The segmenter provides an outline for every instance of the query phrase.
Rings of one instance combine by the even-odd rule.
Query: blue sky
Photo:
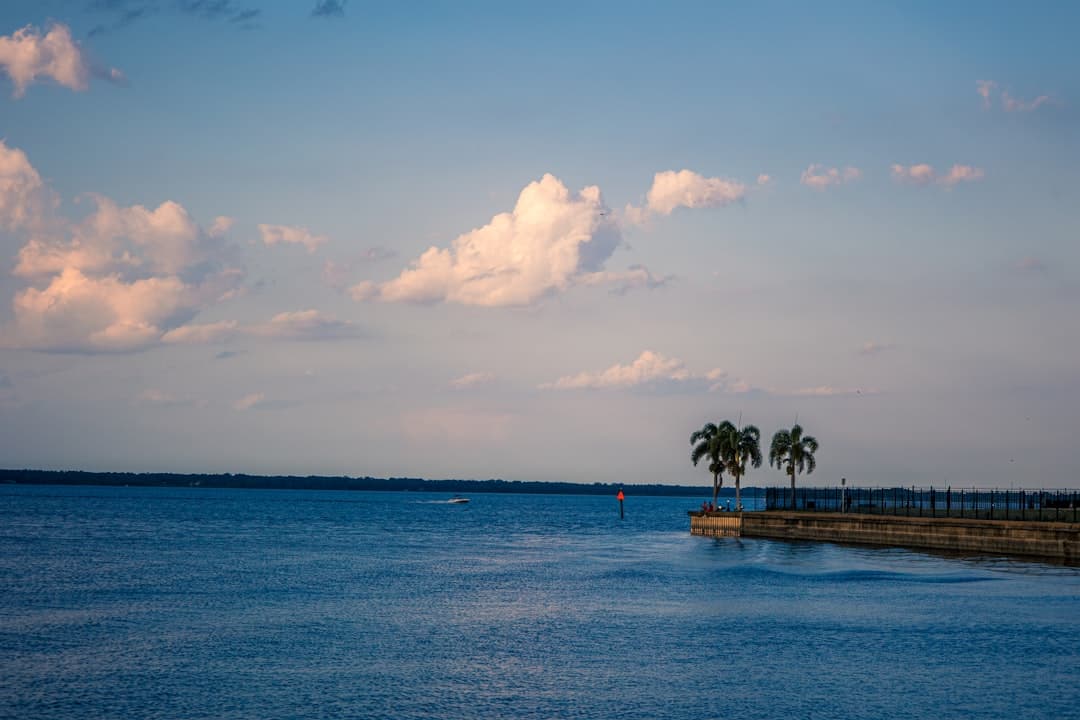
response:
[[[345,4],[313,17],[316,1],[15,0],[0,7],[0,338],[0,464],[11,467],[393,475],[707,484],[710,478],[688,462],[688,435],[706,421],[741,417],[770,435],[797,420],[822,443],[813,483],[1074,486],[1071,431],[1080,397],[1078,154],[1076,7],[1071,4],[894,4],[555,3],[525,8],[499,3]],[[750,484],[783,483],[780,472],[763,468],[747,476]]]

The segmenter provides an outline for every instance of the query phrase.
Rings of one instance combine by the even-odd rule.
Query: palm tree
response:
[[[720,452],[721,448],[719,438],[720,428],[712,423],[706,423],[702,429],[691,434],[690,441],[692,446],[691,459],[695,468],[703,458],[707,457],[710,462],[708,469],[713,476],[713,505],[716,506],[719,490],[722,485],[722,474],[725,468]]]
[[[795,510],[795,475],[804,471],[808,474],[813,472],[816,466],[815,455],[819,446],[817,441],[813,436],[803,435],[803,428],[796,423],[790,430],[781,430],[776,432],[772,438],[768,461],[779,470],[781,466],[791,479],[791,509]]]
[[[736,490],[736,508],[742,511],[741,496],[741,479],[746,473],[748,464],[753,467],[760,467],[762,463],[762,457],[760,449],[760,431],[754,425],[749,425],[739,428],[725,420],[719,427],[720,443],[720,454],[729,473],[734,479]]]

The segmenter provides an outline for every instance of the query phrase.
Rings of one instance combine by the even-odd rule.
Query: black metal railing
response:
[[[1071,522],[1080,522],[1080,490],[978,489],[895,487],[889,488],[833,487],[829,488],[797,487],[793,498],[790,486],[765,488],[764,510],[856,513],[899,516]]]

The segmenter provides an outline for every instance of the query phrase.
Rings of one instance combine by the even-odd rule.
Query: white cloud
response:
[[[28,25],[16,31],[9,36],[0,36],[0,68],[10,77],[14,87],[13,97],[22,97],[29,86],[40,79],[48,78],[65,87],[78,91],[86,90],[91,69],[82,50],[72,38],[70,29],[62,24],[53,24],[44,35],[39,29]],[[122,82],[124,74],[114,68],[101,73],[108,79]]]
[[[293,227],[281,225],[259,224],[258,227],[263,241],[267,246],[279,244],[298,244],[304,246],[308,253],[312,254],[322,245],[329,241],[327,237],[312,234],[306,227]]]
[[[923,163],[909,166],[905,166],[898,164],[893,164],[890,169],[892,177],[898,181],[904,181],[919,185],[923,185],[931,183],[936,179],[936,173],[931,165]]]
[[[771,183],[772,179],[770,175],[766,174],[759,174],[755,183],[759,186],[765,186]]]
[[[337,290],[343,290],[349,285],[357,269],[363,266],[380,262],[397,256],[396,251],[380,246],[375,246],[365,250],[359,255],[341,260],[327,260],[324,264],[322,275],[324,282],[329,286]]]
[[[658,277],[652,274],[647,267],[639,264],[628,266],[626,272],[604,271],[582,275],[580,281],[584,285],[611,285],[610,293],[617,295],[623,295],[634,289],[654,289],[662,287],[675,278],[673,275]]]
[[[939,182],[947,187],[951,187],[961,182],[977,181],[983,179],[985,174],[981,168],[964,165],[954,164],[946,175],[940,178]]]
[[[873,341],[866,341],[861,347],[858,354],[865,356],[875,356],[885,352],[896,348],[896,344],[886,343],[881,343]]]
[[[156,388],[149,388],[140,393],[134,400],[135,404],[141,405],[167,407],[174,406],[180,406],[203,405],[204,403],[196,403],[191,401],[178,398],[174,395]]]
[[[275,315],[270,322],[245,328],[243,332],[256,336],[275,339],[298,340],[323,340],[353,338],[360,336],[360,330],[355,324],[327,317],[315,310],[311,309],[303,311],[285,312]]]
[[[922,163],[908,166],[893,164],[890,169],[893,180],[918,185],[936,184],[950,188],[962,182],[969,182],[983,179],[985,175],[984,171],[980,168],[964,165],[954,164],[946,174],[941,175],[929,164]]]
[[[238,323],[234,321],[221,321],[213,323],[193,324],[180,326],[164,334],[161,338],[162,342],[173,344],[210,344],[228,341],[237,336],[239,329]]]
[[[214,220],[207,232],[210,237],[219,238],[227,234],[231,229],[235,222],[234,218],[226,216],[217,216]]]
[[[655,174],[652,186],[647,195],[647,208],[652,212],[667,216],[678,207],[695,208],[707,208],[722,207],[744,199],[746,192],[746,186],[740,182],[718,177],[705,177],[693,171],[684,169],[680,171],[664,171]]]
[[[363,282],[351,288],[352,297],[358,301],[369,300],[427,303],[442,302],[481,306],[524,306],[579,284],[586,275],[600,271],[621,241],[620,233],[605,211],[599,188],[591,186],[574,195],[554,176],[548,174],[522,189],[513,211],[497,215],[486,225],[459,236],[449,248],[430,247],[395,279],[381,283]]]
[[[704,377],[708,384],[708,388],[709,392],[719,392],[739,394],[754,391],[764,392],[763,389],[755,387],[748,382],[739,378],[733,377],[727,372],[719,368],[716,368],[706,373]]]
[[[646,388],[657,390],[674,389],[681,391],[735,394],[755,393],[783,397],[825,397],[871,395],[878,391],[865,388],[841,388],[823,385],[790,391],[758,386],[718,368],[702,373],[691,372],[681,360],[650,351],[645,351],[629,364],[616,364],[600,372],[585,372],[561,377],[553,382],[543,384],[538,387],[544,390],[572,390],[591,389],[612,390]]]
[[[9,148],[4,141],[0,138],[0,229],[16,230],[28,226],[40,217],[48,200],[48,194],[39,175],[30,163],[24,152],[16,148]]]
[[[1040,95],[1029,101],[1025,101],[1014,97],[1006,90],[1002,89],[1000,93],[1001,108],[1006,112],[1031,112],[1045,104],[1054,103],[1053,96],[1046,94]],[[977,80],[975,89],[982,99],[983,110],[989,110],[992,105],[992,94],[999,88],[998,83],[991,80]]]
[[[1030,101],[1024,101],[1011,97],[1007,92],[1003,91],[1001,97],[1003,109],[1007,112],[1030,112],[1051,101],[1052,97],[1048,95],[1041,95]]]
[[[718,368],[702,374],[691,372],[681,360],[646,350],[628,365],[616,364],[600,372],[582,372],[575,375],[564,376],[553,382],[540,385],[540,389],[568,390],[577,389],[626,389],[640,387],[677,387],[685,390],[730,393],[742,393],[762,390]]]
[[[77,224],[51,215],[38,224],[18,253],[14,273],[31,285],[15,293],[13,300],[14,328],[7,335],[14,346],[31,349],[66,352],[125,352],[149,347],[233,290],[242,278],[241,270],[220,268],[220,244],[201,230],[180,204],[169,201],[152,210],[141,206],[121,207],[105,197],[95,196],[96,209]],[[22,208],[19,187],[39,188],[40,180],[23,156],[2,148],[0,154],[4,167],[15,167],[17,180],[3,185],[4,218],[11,224],[24,225]]]
[[[233,408],[238,411],[245,411],[256,407],[265,403],[265,395],[262,393],[251,393],[240,398],[233,403]]]
[[[68,267],[87,272],[120,272],[135,271],[141,274],[175,274],[204,259],[206,237],[181,205],[168,200],[152,211],[140,205],[123,208],[103,196],[92,196],[97,204],[97,210],[77,225],[69,226],[70,240],[51,238],[33,238],[20,250],[14,273],[27,278],[58,273]]]
[[[211,323],[182,325],[164,334],[161,338],[162,342],[176,344],[213,344],[227,342],[242,336],[280,340],[330,340],[354,338],[361,336],[360,328],[352,323],[327,317],[315,310],[278,313],[268,322],[243,325],[235,321],[223,321]]]
[[[168,328],[179,324],[196,313],[200,304],[197,289],[184,283],[175,276],[154,277],[126,282],[114,275],[98,277],[88,276],[75,267],[69,267],[52,277],[43,289],[31,287],[16,294],[13,302],[18,341],[21,346],[40,350],[96,352],[122,352],[141,349],[155,343]]]
[[[744,200],[747,192],[746,185],[735,180],[718,177],[706,177],[687,169],[677,171],[663,171],[655,174],[652,185],[647,194],[645,206],[638,207],[628,204],[622,212],[623,221],[633,225],[646,224],[653,215],[667,216],[679,208],[712,208],[721,207]],[[758,184],[763,185],[769,181],[768,175],[760,175]]]
[[[462,389],[474,387],[492,382],[495,376],[490,372],[475,372],[453,379],[450,384],[455,388]]]
[[[540,386],[545,389],[622,388],[626,388],[660,382],[685,382],[693,377],[682,361],[647,350],[629,365],[616,364],[599,373],[584,372],[571,376],[564,376],[554,382]]]
[[[982,98],[983,108],[988,110],[991,106],[991,94],[997,86],[996,82],[989,80],[976,80],[976,91]]]
[[[849,166],[843,168],[827,167],[821,164],[811,164],[801,175],[800,182],[809,187],[821,191],[832,185],[839,185],[855,181],[861,178],[861,170],[855,167]]]

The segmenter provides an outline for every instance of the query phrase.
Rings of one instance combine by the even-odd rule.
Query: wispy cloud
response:
[[[465,389],[491,383],[495,377],[493,373],[484,371],[486,372],[478,372],[470,373],[454,379],[450,381],[451,386],[457,389]]]
[[[258,227],[264,244],[268,246],[294,244],[302,245],[312,255],[320,246],[328,242],[328,237],[314,234],[304,227],[297,227],[281,225],[259,224]]]
[[[1041,95],[1029,101],[1025,101],[1012,97],[1004,90],[1001,95],[1002,107],[1007,112],[1029,112],[1034,110],[1047,103],[1052,101],[1052,97],[1048,95]]]
[[[947,188],[951,188],[960,183],[982,180],[985,176],[984,170],[980,168],[966,165],[954,164],[945,175],[940,174],[929,164],[922,163],[908,166],[893,164],[890,169],[893,179],[899,182],[917,185],[937,184]]]
[[[1002,109],[1006,112],[1031,112],[1046,104],[1055,102],[1054,97],[1048,94],[1039,95],[1031,100],[1023,100],[1012,96],[1008,90],[1000,89],[999,96]],[[991,80],[976,80],[976,92],[982,99],[982,106],[984,110],[992,109],[994,93],[999,91],[999,84]]]
[[[551,383],[544,384],[540,388],[562,390],[591,388],[595,389],[610,388],[626,388],[663,382],[681,383],[692,379],[692,375],[681,360],[670,358],[647,349],[628,365],[617,364],[599,372],[582,372],[575,375],[562,377]]]
[[[860,169],[850,166],[842,167],[830,167],[820,164],[811,164],[802,174],[800,178],[801,183],[815,190],[822,191],[831,186],[841,185],[859,180],[862,174]]]
[[[636,264],[628,267],[625,272],[611,271],[604,271],[582,275],[581,284],[590,285],[610,286],[610,293],[616,295],[624,295],[632,290],[639,289],[645,289],[649,290],[662,288],[675,279],[675,275],[656,276],[644,265]]]
[[[353,339],[363,336],[361,329],[352,322],[334,319],[312,309],[301,311],[279,313],[266,323],[241,324],[235,321],[222,321],[211,323],[193,323],[180,326],[164,334],[160,341],[170,344],[214,344],[228,342],[241,337],[261,338],[277,340],[308,341],[323,341]]]
[[[320,18],[340,18],[344,17],[347,0],[318,0],[311,12],[311,17]]]
[[[397,256],[397,252],[391,249],[380,246],[376,246],[367,249],[358,255],[339,260],[327,260],[324,264],[322,274],[323,281],[329,286],[337,290],[342,290],[355,281],[355,273],[361,267],[391,259]]]
[[[864,356],[870,357],[879,355],[885,352],[895,349],[897,346],[891,343],[882,343],[874,341],[866,341],[861,347],[858,354]]]
[[[92,29],[88,34],[92,36],[126,27],[136,22],[160,13],[173,13],[212,22],[223,22],[247,29],[254,27],[262,12],[259,8],[238,4],[232,0],[93,0],[86,5],[88,10],[97,13],[107,20]]]
[[[187,398],[182,398],[170,393],[157,388],[150,388],[143,391],[135,397],[134,404],[139,405],[161,407],[205,407],[208,403],[203,400],[195,400]]]
[[[171,344],[211,344],[228,341],[236,337],[240,331],[239,324],[235,321],[220,321],[220,322],[184,325],[173,329],[163,335],[160,341]]]
[[[688,369],[683,361],[647,349],[629,364],[617,364],[598,372],[585,372],[561,377],[553,382],[542,384],[539,389],[554,390],[600,389],[610,390],[639,388],[696,390],[700,391],[740,393],[756,389],[746,382],[732,376],[720,369],[714,369],[704,373],[695,373]]]
[[[646,350],[628,364],[616,364],[602,371],[580,373],[561,377],[554,381],[540,385],[539,389],[564,391],[579,390],[645,390],[651,392],[682,392],[766,395],[776,397],[821,398],[830,397],[853,397],[878,394],[876,390],[865,388],[846,388],[824,384],[790,390],[759,386],[719,368],[700,373],[691,371],[682,360]]]
[[[317,341],[358,338],[361,334],[360,328],[351,322],[339,320],[325,316],[316,310],[311,309],[306,311],[286,312],[274,316],[269,323],[251,326],[245,330],[252,335],[274,339]]]

